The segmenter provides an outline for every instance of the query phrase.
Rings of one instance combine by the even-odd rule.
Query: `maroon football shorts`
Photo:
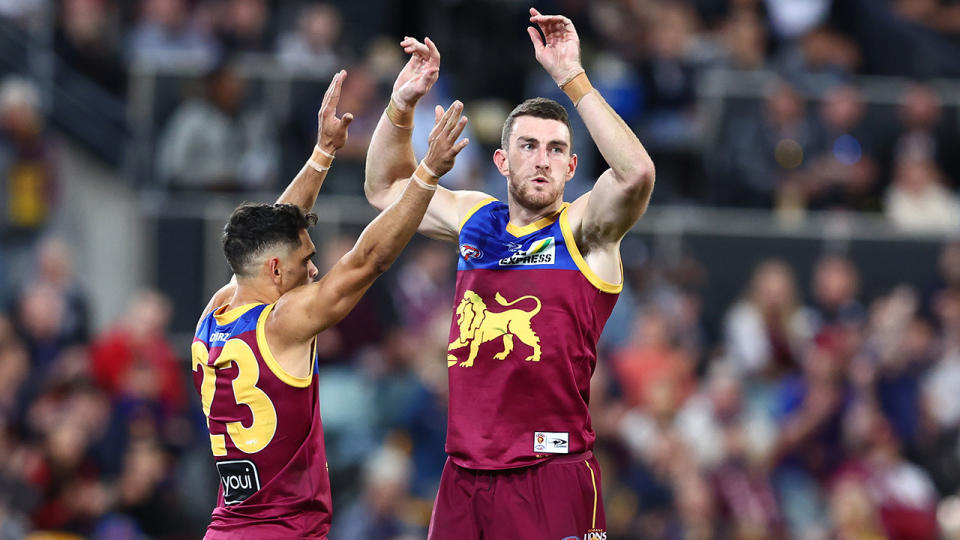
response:
[[[443,470],[427,540],[606,540],[605,516],[602,503],[600,470],[595,457],[588,453],[559,457],[529,467],[501,470],[476,470],[459,467],[448,458]]]

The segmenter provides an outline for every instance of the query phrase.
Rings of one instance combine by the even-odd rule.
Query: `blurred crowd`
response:
[[[29,272],[21,275],[11,300],[0,307],[0,500],[0,539],[44,538],[33,531],[63,531],[62,538],[84,537],[109,538],[188,537],[193,532],[180,509],[191,500],[175,491],[184,487],[172,474],[182,455],[197,444],[198,421],[189,401],[185,355],[171,344],[166,334],[171,310],[170,301],[155,291],[144,291],[131,299],[125,314],[106,330],[93,332],[88,298],[73,269],[72,249],[61,238],[45,237],[29,255]]]
[[[537,4],[543,12],[561,12],[573,18],[582,39],[584,60],[595,84],[646,143],[659,168],[655,202],[765,208],[787,212],[836,209],[884,212],[895,225],[911,230],[934,231],[960,229],[960,159],[950,149],[960,144],[957,96],[934,82],[960,76],[960,9],[953,0],[597,0],[553,0]],[[455,98],[466,102],[476,144],[451,180],[453,186],[481,188],[499,195],[505,188],[487,156],[498,141],[502,117],[521,99],[535,94],[563,97],[534,61],[524,29],[526,2],[405,1],[329,2],[250,0],[37,0],[0,3],[4,22],[34,28],[38,21],[53,21],[52,48],[58,60],[89,79],[104,92],[126,103],[133,91],[150,91],[149,115],[137,116],[135,134],[151,133],[149,154],[135,174],[141,185],[193,192],[271,190],[283,185],[308,154],[315,137],[315,112],[332,71],[344,66],[349,72],[341,107],[357,117],[330,188],[332,193],[360,194],[363,153],[403,57],[396,43],[402,35],[432,35],[444,56],[442,79],[428,99],[445,104]],[[570,188],[574,195],[585,191],[603,164],[577,120],[576,145],[583,172]],[[891,87],[862,76],[901,76]],[[157,67],[160,78],[137,79]],[[251,67],[251,63],[274,68],[265,72]]]
[[[626,288],[603,337],[591,398],[610,539],[881,539],[960,538],[960,267],[960,244],[945,244],[936,283],[909,283],[866,298],[859,287],[866,268],[836,253],[818,260],[809,283],[798,281],[798,268],[779,260],[763,261],[739,285],[744,293],[714,321],[702,312],[709,272],[694,260],[626,259]],[[810,209],[879,212],[905,231],[960,231],[958,102],[933,80],[960,76],[960,3],[949,0],[558,0],[536,3],[542,12],[562,12],[576,21],[592,81],[641,136],[659,167],[654,204],[682,203],[771,209],[791,215]],[[402,34],[434,36],[443,54],[443,74],[426,102],[466,101],[472,142],[445,183],[504,196],[505,184],[488,163],[505,114],[522,98],[536,93],[566,101],[534,61],[524,26],[527,2],[285,2],[261,0],[0,0],[0,23],[32,28],[52,15],[55,55],[122,102],[129,99],[138,66],[202,66],[202,76],[156,86],[156,139],[145,185],[195,194],[277,190],[301,166],[315,140],[317,107],[332,69],[349,69],[340,108],[357,116],[323,193],[360,195],[365,148],[403,58],[396,44]],[[131,299],[128,310],[107,330],[92,329],[89,303],[67,242],[49,233],[62,199],[48,99],[34,77],[9,73],[0,61],[0,344],[0,540],[44,537],[32,531],[64,531],[54,538],[200,538],[218,487],[201,412],[189,382],[187,348],[170,340],[171,301],[149,289]],[[335,502],[332,540],[423,539],[445,454],[446,358],[456,254],[433,242],[416,242],[341,324],[320,336],[321,398]],[[582,171],[568,186],[569,198],[586,191],[602,164],[582,124],[574,117],[574,145]],[[269,89],[243,61],[267,58],[295,78],[283,108],[271,107]],[[705,107],[704,81],[741,85],[718,109]],[[347,236],[324,243],[320,267],[329,268],[355,241]],[[902,76],[887,102],[860,75]],[[413,137],[423,145],[432,118],[425,101]]]
[[[810,283],[799,283],[793,267],[781,260],[763,260],[742,282],[742,292],[718,321],[707,320],[701,309],[709,274],[692,256],[669,265],[659,256],[626,260],[624,292],[604,334],[591,390],[591,410],[602,474],[609,539],[960,539],[960,314],[960,243],[943,244],[936,282],[899,285],[871,299],[860,294],[861,268],[842,254],[825,254],[814,266]],[[217,488],[202,412],[190,386],[186,347],[174,346],[168,333],[170,301],[149,290],[132,299],[128,310],[106,331],[91,332],[86,295],[73,271],[68,245],[56,238],[45,238],[31,255],[31,271],[0,318],[0,539],[47,538],[36,531],[59,531],[54,538],[199,538],[207,521]],[[455,254],[442,244],[421,239],[372,288],[344,321],[319,336],[321,401],[335,510],[331,540],[411,540],[424,538],[443,463],[447,396],[445,357],[451,316]],[[322,246],[319,265],[328,269],[356,240],[346,235]]]

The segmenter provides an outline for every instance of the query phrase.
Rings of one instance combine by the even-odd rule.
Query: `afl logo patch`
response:
[[[468,261],[471,259],[477,259],[482,258],[483,254],[481,250],[477,247],[469,244],[460,244],[460,253],[464,260]]]

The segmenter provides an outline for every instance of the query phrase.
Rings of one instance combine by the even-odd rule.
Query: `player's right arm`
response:
[[[388,107],[380,119],[373,135],[367,155],[364,190],[368,200],[374,207],[383,210],[398,199],[417,164],[411,140],[414,112],[417,102],[427,93],[438,78],[440,58],[439,52],[432,40],[426,37],[423,43],[408,36],[400,43],[411,57],[396,80]],[[457,242],[461,218],[479,202],[490,197],[484,193],[473,191],[454,191],[439,187],[418,229],[423,234],[435,239]]]
[[[308,342],[320,332],[338,322],[350,312],[375,279],[393,263],[416,231],[437,191],[436,186],[440,176],[452,169],[457,155],[467,144],[468,140],[457,141],[466,124],[466,118],[461,116],[463,105],[457,101],[438,118],[430,135],[430,146],[423,161],[402,186],[400,194],[363,232],[354,248],[341,258],[327,274],[317,282],[296,288],[281,297],[266,324],[271,336],[276,336],[277,348],[291,347]]]

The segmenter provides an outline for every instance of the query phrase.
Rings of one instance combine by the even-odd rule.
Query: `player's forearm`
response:
[[[602,155],[615,174],[618,181],[638,189],[651,190],[654,180],[654,166],[651,158],[635,134],[623,120],[609,105],[597,91],[593,90],[584,95],[575,106]]]
[[[305,213],[312,211],[318,195],[332,162],[332,153],[315,148],[313,153],[298,173],[277,200],[277,203],[293,204],[299,207]]]
[[[375,276],[385,272],[396,259],[417,230],[436,191],[436,185],[431,190],[415,180],[407,179],[407,184],[399,198],[391,204],[375,219],[366,228],[358,241],[355,251],[362,259],[361,264],[371,269]]]
[[[412,130],[412,122],[409,128],[396,126],[384,113],[380,119],[371,140],[366,159],[364,190],[368,200],[376,207],[382,210],[393,201],[387,199],[390,188],[397,182],[403,182],[410,178],[417,165],[411,140]]]

